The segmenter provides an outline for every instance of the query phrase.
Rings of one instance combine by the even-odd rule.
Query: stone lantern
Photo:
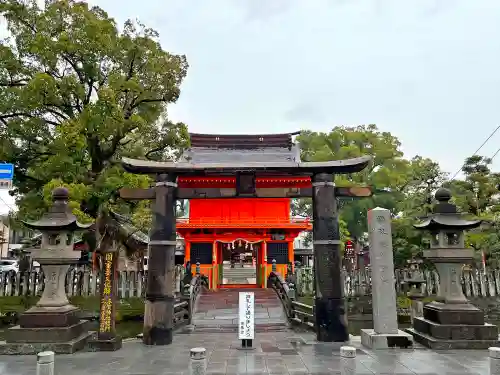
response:
[[[9,329],[6,338],[8,350],[5,351],[13,355],[16,351],[20,354],[35,353],[42,350],[51,350],[57,353],[71,353],[84,347],[89,336],[86,320],[80,320],[78,308],[70,304],[66,295],[65,286],[65,281],[70,265],[75,264],[80,257],[80,253],[74,250],[74,232],[91,226],[79,224],[68,206],[68,191],[64,188],[56,188],[53,192],[53,204],[51,208],[39,221],[22,223],[27,227],[41,232],[42,236],[41,248],[32,250],[33,259],[40,263],[45,279],[45,284],[42,296],[36,305],[21,315],[19,321],[20,325]]]
[[[425,282],[424,276],[422,271],[420,267],[423,262],[423,259],[413,258],[407,260],[408,268],[405,273],[403,282],[404,282],[406,293],[411,302],[411,308],[410,313],[411,321],[412,323],[414,318],[423,315],[423,303],[422,301],[425,296],[422,291],[422,287]]]
[[[413,327],[407,331],[414,336],[414,340],[432,349],[485,349],[498,344],[498,330],[496,326],[484,322],[484,315],[482,311],[470,303],[463,294],[461,279],[463,265],[472,263],[474,256],[474,249],[465,248],[463,231],[481,226],[481,220],[468,220],[458,213],[455,205],[449,202],[451,195],[449,189],[441,188],[436,192],[435,197],[438,202],[434,207],[432,213],[421,223],[414,225],[416,229],[429,231],[432,236],[429,250],[424,250],[423,256],[434,264],[439,274],[440,292],[435,301],[428,304],[423,308],[423,317],[416,317],[413,321]]]

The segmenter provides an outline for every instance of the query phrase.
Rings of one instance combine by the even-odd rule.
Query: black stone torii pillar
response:
[[[155,189],[155,198],[153,212],[153,227],[150,238],[149,247],[148,271],[144,319],[143,343],[147,345],[167,345],[172,343],[173,337],[173,325],[175,298],[174,279],[176,236],[176,219],[175,214],[176,192],[176,176],[172,175],[160,174],[157,178]]]
[[[342,283],[341,268],[340,239],[337,206],[335,195],[335,186],[332,174],[321,173],[313,175],[312,181],[313,191],[313,235],[315,282],[315,314],[316,320],[315,325],[318,341],[325,342],[344,342],[348,340],[348,334]]]

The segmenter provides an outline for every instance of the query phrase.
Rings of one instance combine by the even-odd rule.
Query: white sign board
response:
[[[239,292],[239,318],[238,335],[238,339],[242,340],[247,339],[254,339],[254,292]]]

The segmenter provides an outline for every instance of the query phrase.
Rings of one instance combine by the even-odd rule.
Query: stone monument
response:
[[[53,192],[53,206],[39,221],[22,223],[27,227],[38,231],[42,233],[41,248],[32,250],[33,259],[40,263],[45,279],[45,284],[42,296],[36,305],[20,315],[19,325],[6,330],[6,341],[0,345],[0,354],[35,354],[39,352],[48,350],[58,353],[72,353],[84,347],[90,335],[85,320],[80,320],[78,308],[70,304],[67,298],[65,290],[65,281],[67,273],[71,264],[75,264],[80,257],[80,253],[74,251],[74,232],[90,227],[79,223],[68,206],[68,191],[64,188],[56,188]]]
[[[429,231],[432,235],[430,249],[424,251],[424,257],[431,261],[436,267],[439,275],[440,293],[436,301],[428,304],[423,308],[423,317],[416,317],[413,321],[413,327],[407,330],[417,342],[432,349],[485,349],[498,345],[498,327],[484,322],[484,314],[481,310],[469,303],[462,291],[461,278],[463,266],[472,262],[474,255],[474,250],[470,248],[465,248],[464,235],[465,230],[480,227],[481,220],[467,220],[457,210],[456,206],[450,203],[451,195],[449,189],[441,188],[436,192],[435,197],[438,202],[433,209],[433,213],[421,223],[413,226],[417,229]]]
[[[398,329],[395,283],[393,257],[391,231],[391,216],[389,210],[381,208],[376,208],[368,212],[368,221],[371,270],[372,288],[372,299],[374,329],[361,329],[361,341],[364,346],[375,349],[383,349],[395,347],[406,348],[412,347],[413,343],[411,335]]]

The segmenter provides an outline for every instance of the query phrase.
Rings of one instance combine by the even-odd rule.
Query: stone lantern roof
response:
[[[89,228],[92,224],[83,224],[78,222],[76,217],[72,214],[68,204],[69,193],[67,189],[63,187],[59,187],[54,189],[52,193],[53,203],[50,209],[38,221],[28,222],[23,221],[23,224],[28,228],[41,231],[59,231],[63,230],[74,231],[81,230]]]
[[[416,229],[432,231],[449,229],[462,230],[466,230],[476,228],[480,226],[483,220],[469,220],[465,219],[462,213],[458,213],[456,205],[449,202],[451,198],[451,191],[445,188],[439,188],[435,194],[435,199],[439,202],[433,206],[433,213],[428,216],[423,222],[413,225]]]

